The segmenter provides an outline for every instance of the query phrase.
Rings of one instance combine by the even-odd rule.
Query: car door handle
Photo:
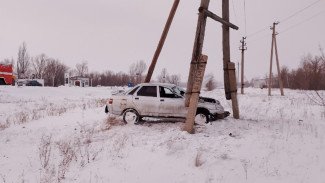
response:
[[[160,101],[164,101],[164,99],[160,99]]]
[[[139,100],[139,98],[137,97],[135,97],[135,100]]]

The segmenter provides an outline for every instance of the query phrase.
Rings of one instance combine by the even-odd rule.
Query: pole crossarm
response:
[[[223,19],[217,15],[210,11],[202,7],[200,7],[199,10],[199,12],[205,14],[205,16],[206,16],[227,26],[233,29],[238,30],[239,28],[239,27]]]

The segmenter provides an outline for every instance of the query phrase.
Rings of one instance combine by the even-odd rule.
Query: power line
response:
[[[232,5],[235,18],[235,19],[237,26],[239,22],[238,21],[236,12],[233,0],[232,1]],[[236,31],[239,37],[240,37],[241,29],[238,30],[240,31]]]
[[[288,20],[302,12],[318,3],[322,1],[323,0],[318,0],[314,2],[307,6],[302,9],[301,9],[289,16],[279,21],[282,23]]]
[[[232,5],[235,17],[236,22],[238,22],[237,19],[237,17],[235,9],[233,0],[232,1]]]
[[[269,29],[269,26],[268,26],[266,27],[265,27],[253,33],[246,36],[247,37],[252,37],[264,31]]]
[[[246,14],[246,1],[244,0],[244,10],[245,24],[245,35],[247,35],[247,26],[246,19],[247,21]]]
[[[248,42],[250,45],[256,42],[266,38],[270,36],[270,34],[266,34],[268,35],[265,35],[256,39],[255,39],[252,41],[248,41]]]
[[[295,27],[307,22],[316,17],[324,13],[325,13],[325,9],[324,11],[322,11],[318,13],[307,19],[305,19],[305,20],[293,25],[282,31],[281,32],[282,34]]]
[[[313,6],[322,1],[323,0],[318,0],[301,9],[289,16],[280,20],[281,24],[282,23],[292,18],[300,13]],[[269,26],[268,26],[266,27],[265,27],[257,31],[252,33],[252,34],[247,35],[246,37],[253,37],[264,31],[269,29]],[[245,4],[245,1],[244,2]]]

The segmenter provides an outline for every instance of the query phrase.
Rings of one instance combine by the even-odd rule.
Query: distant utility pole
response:
[[[239,62],[236,64],[238,64],[237,71],[237,75],[238,81],[237,79],[238,83],[237,85],[239,85]]]
[[[242,52],[241,68],[241,94],[244,94],[244,54],[245,50],[247,50],[246,44],[245,41],[246,37],[242,37],[242,40],[240,41],[242,44],[241,48],[240,49]]]
[[[272,74],[272,69],[273,51],[273,46],[275,49],[276,59],[277,65],[278,77],[279,83],[281,94],[281,96],[284,96],[283,87],[283,85],[280,70],[278,54],[277,48],[276,37],[277,34],[275,30],[275,26],[279,24],[279,22],[274,22],[272,27],[269,29],[273,30],[272,37],[271,51],[270,66],[270,70],[268,86],[268,95],[271,96],[271,92]]]

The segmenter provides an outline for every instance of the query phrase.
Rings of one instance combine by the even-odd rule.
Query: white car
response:
[[[138,122],[140,118],[145,117],[174,118],[186,118],[188,109],[185,105],[185,90],[173,84],[161,83],[143,83],[138,85],[126,92],[122,93],[113,94],[106,105],[105,112],[117,115],[123,115],[124,122],[134,124]],[[197,109],[197,115],[195,119],[195,123],[207,123],[211,120],[222,119],[228,116],[229,112],[225,111],[219,101],[211,98],[200,97]]]

